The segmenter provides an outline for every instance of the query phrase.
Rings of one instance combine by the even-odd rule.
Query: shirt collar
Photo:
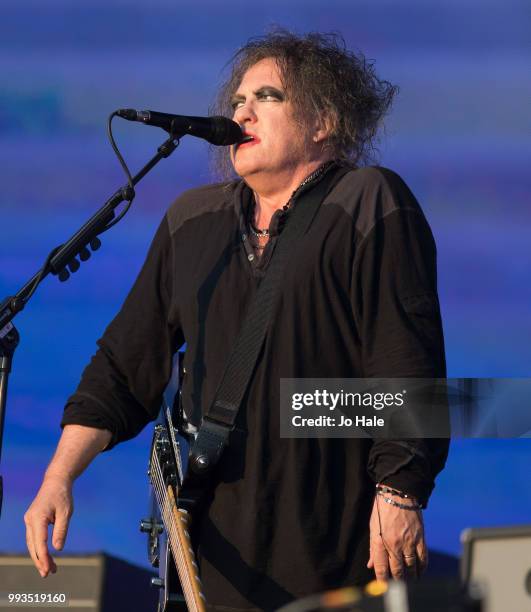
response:
[[[333,168],[337,167],[340,163],[336,160],[330,160],[320,166],[306,177],[292,194],[290,198],[284,207],[275,212],[273,216],[276,220],[275,226],[278,224],[282,225],[289,210],[295,206],[297,200],[301,194],[312,188]],[[239,219],[240,231],[246,233],[247,229],[248,220],[254,209],[255,204],[253,192],[242,178],[237,184],[234,194],[234,201],[235,211]]]

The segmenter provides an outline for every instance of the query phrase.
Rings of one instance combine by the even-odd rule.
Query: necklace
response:
[[[269,229],[266,228],[264,229],[255,228],[253,224],[251,222],[250,227],[251,233],[256,237],[260,239],[260,238],[269,237]]]
[[[315,179],[319,176],[334,162],[332,160],[325,163],[319,167],[314,171],[307,177],[302,182],[299,186],[293,193],[288,204],[290,203],[294,195],[303,187],[307,184]]]
[[[306,185],[314,180],[322,174],[325,170],[329,168],[333,161],[330,161],[323,164],[304,179],[301,183],[293,192],[287,203],[283,206],[282,210],[286,211],[290,208],[296,194]],[[249,227],[252,234],[259,239],[269,238],[269,228],[256,228],[252,222],[250,222]],[[254,215],[254,206],[253,208],[253,217]]]

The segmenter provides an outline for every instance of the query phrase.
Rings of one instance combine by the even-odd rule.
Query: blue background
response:
[[[440,297],[443,313],[449,377],[525,377],[531,375],[531,215],[530,70],[531,10],[526,0],[362,1],[270,0],[267,4],[238,1],[88,1],[4,1],[0,23],[0,228],[1,232],[0,297],[15,292],[39,267],[48,251],[72,233],[125,180],[105,136],[106,117],[114,108],[133,107],[196,115],[207,115],[224,64],[240,44],[275,23],[301,31],[341,31],[349,45],[376,60],[377,73],[402,87],[380,145],[381,163],[402,174],[426,212],[438,244]],[[59,435],[58,425],[65,400],[75,387],[101,333],[122,302],[141,265],[152,235],[170,201],[184,189],[210,181],[206,144],[189,138],[138,187],[136,200],[125,220],[103,237],[103,248],[65,286],[50,276],[16,322],[22,337],[11,376],[1,472],[5,479],[5,502],[0,528],[0,549],[7,552],[25,549],[22,516],[36,492]],[[531,440],[462,440],[453,442],[446,470],[441,475],[425,516],[430,547],[455,554],[460,552],[459,533],[468,526],[517,524],[531,521]],[[75,510],[67,543],[66,552],[104,550],[137,563],[146,564],[145,541],[136,524],[147,509],[146,465],[151,433],[148,427],[138,438],[99,457],[75,485]],[[139,169],[164,139],[164,132],[125,122],[116,126],[116,136],[133,171]]]

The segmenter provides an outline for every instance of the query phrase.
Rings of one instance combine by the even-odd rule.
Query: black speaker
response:
[[[0,609],[16,610],[23,612],[34,610],[38,607],[53,609],[67,608],[77,612],[114,612],[121,610],[156,612],[158,603],[158,589],[151,587],[152,572],[103,553],[87,555],[56,556],[57,573],[49,576],[45,579],[41,578],[34,566],[30,557],[19,554],[4,554],[0,554]]]
[[[510,527],[466,529],[462,534],[463,552],[461,568],[462,577],[465,583],[471,586],[475,585],[484,592],[486,612],[531,612],[531,525]]]

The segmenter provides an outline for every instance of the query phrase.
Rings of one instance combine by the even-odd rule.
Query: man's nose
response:
[[[252,103],[249,101],[244,103],[236,109],[233,116],[233,120],[242,125],[248,122],[253,123],[257,120],[257,117]]]

